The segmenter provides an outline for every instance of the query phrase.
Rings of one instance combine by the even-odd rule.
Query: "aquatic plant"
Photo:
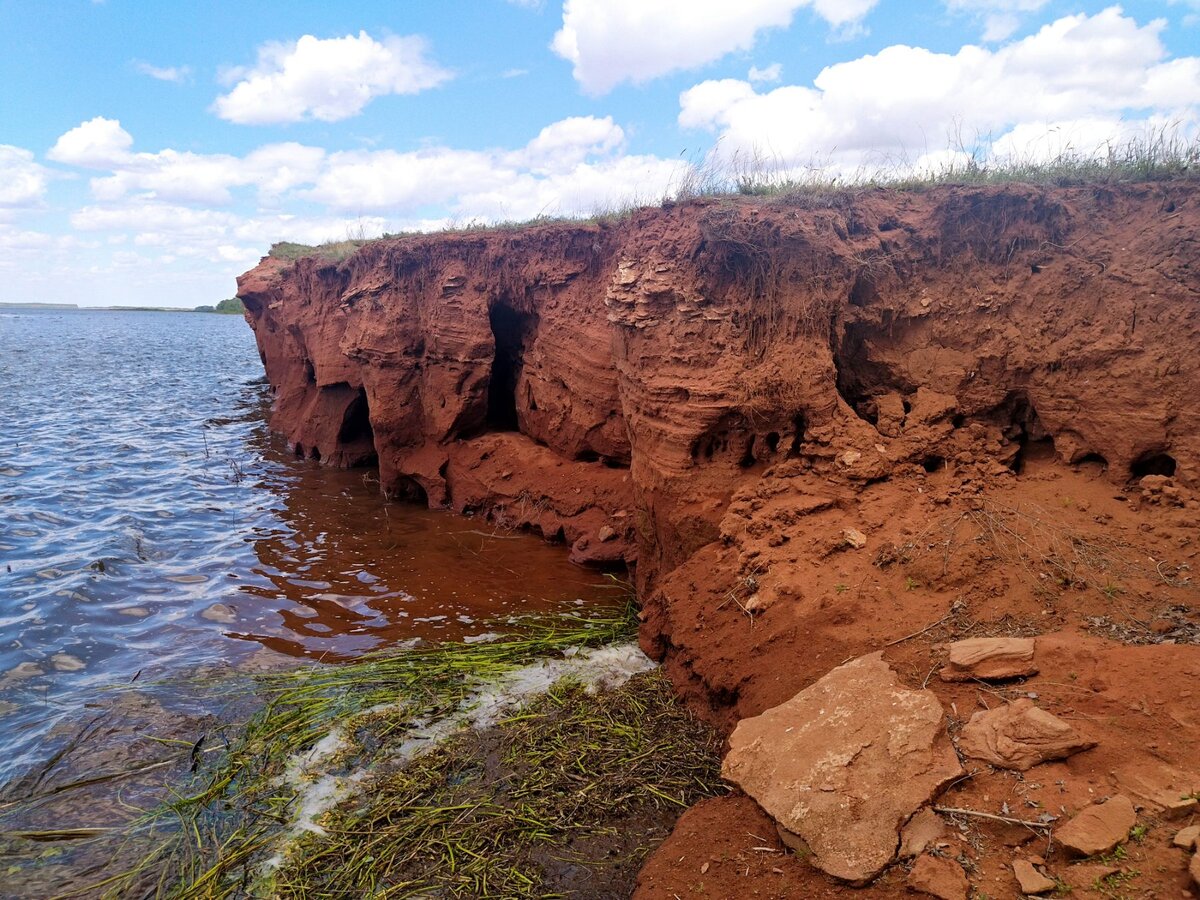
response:
[[[629,607],[603,615],[541,619],[523,625],[520,634],[482,643],[450,643],[374,655],[349,664],[259,675],[254,688],[266,704],[241,726],[193,747],[194,781],[175,788],[171,799],[138,819],[126,840],[151,849],[133,866],[63,896],[256,897],[281,892],[294,896],[333,896],[319,887],[342,878],[442,885],[453,892],[503,884],[502,895],[511,897],[531,876],[530,848],[540,839],[551,847],[567,833],[595,830],[615,804],[636,794],[643,804],[677,806],[715,788],[715,758],[710,738],[672,699],[667,685],[657,674],[585,701],[578,683],[559,683],[541,700],[483,732],[466,732],[428,753],[414,754],[404,747],[412,727],[430,724],[479,699],[482,688],[539,660],[569,656],[632,637],[637,623]],[[263,862],[285,836],[293,840],[306,786],[300,761],[325,754],[328,769],[352,777],[359,791],[318,825],[299,821],[307,833],[280,857],[281,869]],[[521,783],[522,801],[505,805],[492,797],[467,806],[458,792],[483,789],[453,774],[477,763],[473,752],[488,741],[502,743],[510,777]],[[411,845],[406,851],[378,849],[400,836]],[[580,793],[593,796],[575,813],[568,807]],[[372,761],[394,760],[375,773]],[[449,841],[448,828],[461,836]]]

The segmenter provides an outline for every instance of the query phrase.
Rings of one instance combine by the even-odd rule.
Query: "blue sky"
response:
[[[752,166],[850,176],[882,166],[940,166],[966,150],[1023,157],[1096,149],[1156,129],[1194,138],[1200,118],[1200,0],[1112,5],[1044,0],[739,0],[464,0],[460,2],[143,2],[139,0],[0,0],[0,300],[196,306],[233,295],[235,278],[278,240],[322,241],[353,236],[548,215],[585,215],[635,201],[656,202],[685,181],[688,163],[707,157],[726,171]]]

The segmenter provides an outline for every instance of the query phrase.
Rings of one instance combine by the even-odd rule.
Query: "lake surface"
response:
[[[337,471],[295,458],[266,426],[271,401],[250,329],[240,317],[211,314],[10,309],[0,312],[0,408],[6,428],[0,447],[0,784],[45,759],[52,735],[67,733],[89,699],[109,686],[187,674],[203,667],[274,665],[295,657],[335,662],[410,640],[481,636],[515,614],[573,608],[613,594],[600,575],[568,564],[564,550],[527,535],[495,533],[486,524],[381,499],[371,470]]]

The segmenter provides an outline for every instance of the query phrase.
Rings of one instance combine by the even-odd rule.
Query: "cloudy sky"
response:
[[[255,2],[217,0],[0,0],[0,300],[195,306],[233,295],[235,278],[279,239],[305,242],[545,215],[586,215],[634,201],[655,202],[679,186],[688,164],[709,156],[737,166],[819,167],[842,174],[895,165],[933,166],[964,150],[1030,156],[1094,149],[1153,128],[1194,136],[1200,116],[1200,0],[1105,4],[1035,0],[391,0]]]

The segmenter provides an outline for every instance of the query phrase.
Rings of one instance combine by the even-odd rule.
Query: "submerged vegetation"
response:
[[[613,865],[609,850],[618,845],[635,872],[642,857],[683,807],[717,788],[714,738],[674,701],[665,678],[654,672],[593,696],[580,680],[564,679],[521,708],[493,707],[505,717],[473,732],[460,712],[488,700],[485,692],[542,660],[584,658],[595,648],[632,638],[635,620],[625,608],[605,617],[538,620],[520,634],[488,642],[442,644],[366,657],[354,663],[261,675],[255,689],[266,704],[241,726],[202,739],[191,749],[192,781],[174,788],[172,799],[140,817],[126,835],[127,844],[150,849],[134,865],[64,895],[177,897],[419,895],[434,887],[453,896],[552,896],[568,873]]]
[[[308,834],[288,853],[273,887],[283,897],[396,896],[426,895],[484,897],[561,897],[583,888],[584,896],[627,896],[644,857],[685,807],[717,789],[717,760],[713,738],[674,700],[666,677],[656,672],[636,676],[623,686],[592,695],[569,679],[560,680],[549,692],[483,733],[466,733],[406,766],[378,776],[355,801],[342,806],[326,820],[327,835]]]

